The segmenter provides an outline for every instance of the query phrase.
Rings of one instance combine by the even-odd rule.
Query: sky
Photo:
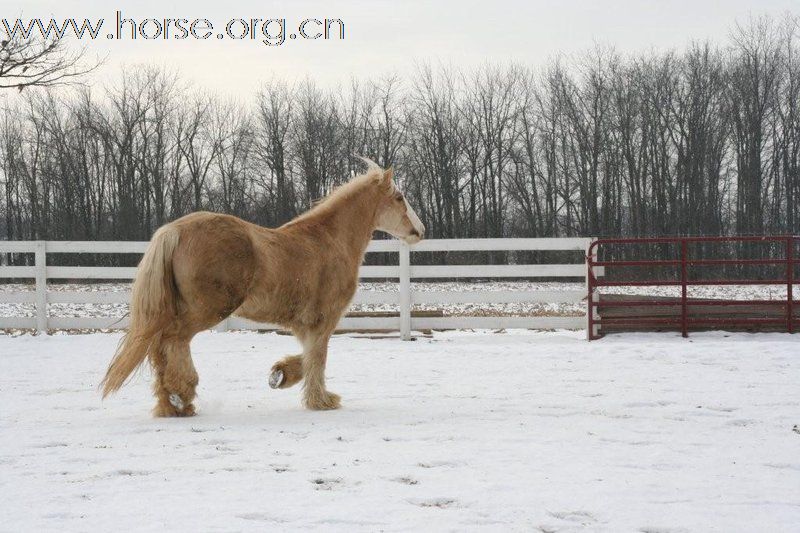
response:
[[[764,13],[777,17],[787,12],[800,14],[797,0],[722,1],[698,0],[613,0],[597,1],[483,0],[397,1],[383,0],[319,1],[305,0],[277,1],[263,0],[170,2],[146,0],[140,2],[12,0],[1,0],[0,18],[105,18],[101,37],[96,40],[73,40],[72,46],[84,45],[90,55],[104,58],[104,64],[93,74],[92,83],[118,79],[122,72],[138,64],[151,64],[179,72],[182,78],[205,90],[238,98],[250,96],[265,82],[277,78],[291,81],[309,78],[323,86],[334,86],[356,78],[380,77],[395,74],[403,76],[423,62],[468,68],[485,63],[516,62],[536,67],[545,65],[555,57],[576,55],[598,44],[612,46],[623,54],[682,48],[694,40],[725,41],[733,24]],[[340,19],[344,24],[344,39],[286,40],[281,46],[266,46],[258,29],[256,39],[215,39],[231,19],[286,19],[287,36],[305,19]],[[102,37],[116,28],[116,11],[140,24],[146,19],[207,19],[215,26],[210,39],[109,40]],[[273,22],[267,29],[277,37],[278,23]],[[151,21],[149,35],[157,34],[157,28]],[[231,31],[241,32],[242,25],[237,21]],[[308,34],[316,33],[312,22],[306,29]]]

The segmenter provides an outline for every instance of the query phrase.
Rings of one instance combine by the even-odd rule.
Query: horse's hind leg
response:
[[[193,403],[197,384],[199,380],[190,354],[189,339],[183,338],[168,338],[162,339],[159,350],[152,360],[156,375],[154,386],[154,392],[157,398],[157,403],[154,409],[154,415],[159,417],[192,416],[196,413]]]
[[[296,384],[303,379],[303,371],[302,354],[300,355],[293,355],[287,356],[275,363],[271,370],[269,378],[269,384],[271,388],[288,388]]]

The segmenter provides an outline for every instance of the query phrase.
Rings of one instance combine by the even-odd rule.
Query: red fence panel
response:
[[[795,303],[792,287],[800,283],[794,269],[800,262],[795,248],[800,242],[800,236],[783,235],[779,236],[695,237],[638,238],[618,239],[598,239],[591,244],[587,253],[588,317],[588,336],[591,341],[603,337],[602,324],[635,327],[649,326],[678,328],[685,338],[692,327],[705,327],[783,325],[790,334],[799,327],[800,317],[795,316]],[[787,294],[783,300],[743,299],[688,299],[688,287],[714,285],[785,285]],[[754,246],[758,243],[776,246],[783,250],[783,257],[731,258],[691,257],[689,245],[714,243],[744,244],[749,243]],[[623,301],[601,301],[595,292],[602,287],[647,287],[669,286],[680,287],[680,299],[674,302],[642,299]],[[786,265],[779,277],[764,279],[735,279],[729,275],[709,279],[695,279],[692,275],[696,266],[743,267]],[[768,317],[713,317],[691,316],[688,308],[718,306],[723,308],[738,305],[783,306],[785,310],[782,318]],[[668,259],[615,260],[602,258],[610,252],[645,245],[675,246],[675,258]],[[614,267],[630,267],[634,268],[673,267],[677,270],[674,277],[664,279],[608,279],[610,273],[613,278]],[[594,313],[600,308],[679,307],[681,311],[674,316],[657,317],[629,315],[618,317],[601,317]],[[605,276],[596,276],[594,267],[605,267]]]

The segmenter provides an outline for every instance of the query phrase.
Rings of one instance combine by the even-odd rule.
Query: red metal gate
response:
[[[794,268],[800,263],[795,247],[800,241],[800,236],[768,236],[758,237],[749,236],[745,237],[693,237],[618,239],[600,239],[592,242],[587,254],[588,314],[589,340],[603,337],[602,324],[618,326],[669,328],[679,329],[686,338],[691,327],[757,326],[761,325],[780,326],[784,324],[786,331],[792,333],[799,327],[800,317],[795,316],[795,302],[792,292],[793,285],[800,284]],[[704,285],[785,285],[787,294],[782,300],[688,299],[688,287]],[[735,258],[690,258],[689,246],[697,243],[752,243],[777,244],[783,251],[783,257]],[[742,267],[749,265],[785,265],[780,277],[765,279],[734,279],[727,277],[712,279],[693,279],[691,268],[708,265],[728,265]],[[662,301],[642,299],[623,301],[601,301],[595,293],[599,287],[616,287],[680,286],[681,294],[679,301]],[[781,317],[718,317],[714,318],[690,316],[689,308],[695,306],[718,306],[757,305],[764,306],[783,306],[785,310]],[[677,256],[671,259],[637,260],[618,260],[603,258],[611,248],[630,247],[639,245],[677,245]],[[678,279],[608,280],[608,273],[613,271],[614,267],[676,267]],[[596,313],[599,309],[648,307],[650,306],[680,306],[680,314],[672,317],[656,318],[632,314],[603,318]],[[596,267],[604,267],[605,275],[601,277],[595,276]]]

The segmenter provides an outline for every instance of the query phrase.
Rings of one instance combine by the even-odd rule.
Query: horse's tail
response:
[[[155,233],[139,265],[133,285],[130,307],[130,327],[120,342],[101,385],[103,398],[119,389],[133,372],[143,363],[148,354],[158,350],[162,332],[176,316],[178,294],[175,285],[172,266],[172,256],[178,244],[180,234],[179,229],[171,225],[165,225]]]

